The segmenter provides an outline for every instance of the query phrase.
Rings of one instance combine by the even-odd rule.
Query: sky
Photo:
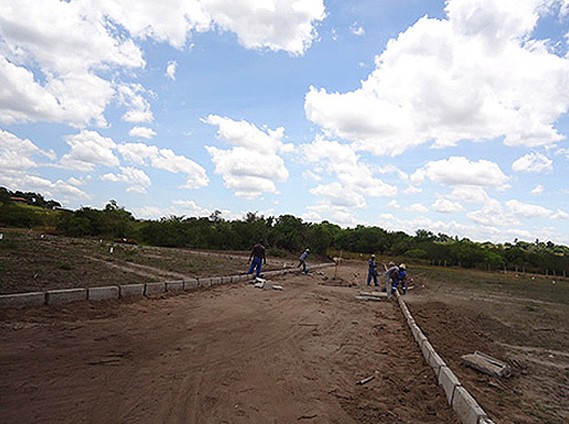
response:
[[[159,2],[152,0],[0,0],[0,185],[12,190],[37,192],[74,210],[84,207],[103,208],[111,199],[140,219],[207,216],[219,210],[223,219],[241,219],[248,211],[269,217],[290,214],[314,223],[329,221],[345,228],[363,224],[414,235],[418,228],[482,242],[548,241],[569,246],[569,0],[166,0]]]

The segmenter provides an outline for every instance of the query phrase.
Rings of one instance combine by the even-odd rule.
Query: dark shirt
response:
[[[258,257],[264,260],[265,260],[265,248],[262,244],[258,243],[254,245],[254,246],[251,253],[250,258],[254,257]]]

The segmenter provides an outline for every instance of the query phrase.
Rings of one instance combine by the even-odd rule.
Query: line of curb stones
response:
[[[465,389],[452,371],[437,353],[420,328],[416,323],[400,294],[396,292],[398,302],[410,329],[422,352],[425,361],[433,370],[437,378],[438,383],[444,390],[446,397],[448,403],[457,414],[463,424],[494,424],[484,411],[478,404],[472,395]]]
[[[36,307],[46,305],[57,305],[80,301],[96,301],[112,299],[116,300],[131,297],[151,297],[160,295],[167,292],[171,293],[191,291],[214,286],[249,281],[253,277],[249,274],[216,277],[194,278],[161,282],[130,284],[124,285],[66,289],[58,289],[39,292],[34,292],[0,295],[0,309]],[[300,269],[287,269],[263,272],[265,278],[300,272]],[[335,265],[332,263],[311,265],[312,270]]]

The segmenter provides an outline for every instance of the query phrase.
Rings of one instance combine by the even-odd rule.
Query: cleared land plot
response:
[[[507,274],[448,269],[416,269],[414,288],[406,299],[412,314],[437,351],[453,370],[461,382],[495,422],[524,424],[535,423],[561,424],[569,422],[569,328],[569,281],[565,279],[511,273]],[[513,369],[513,376],[507,379],[500,379],[482,374],[461,364],[460,356],[480,351],[509,363]]]
[[[65,288],[106,286],[163,281],[187,278],[220,276],[247,272],[249,252],[228,253],[224,252],[198,252],[187,249],[162,248],[131,245],[90,239],[80,239],[43,235],[35,232],[19,231],[3,229],[4,236],[0,243],[0,294],[42,291]],[[264,270],[282,269],[285,264],[296,265],[293,260],[272,258]]]
[[[7,424],[24,422],[47,423],[105,422],[232,423],[458,423],[430,367],[426,365],[396,303],[356,301],[355,296],[360,288],[327,285],[322,274],[288,276],[274,280],[284,287],[283,291],[257,289],[246,283],[217,287],[202,291],[133,302],[103,301],[21,310],[1,311],[0,346],[1,398],[0,421]],[[341,278],[352,277],[353,268],[340,269]],[[371,376],[375,377],[365,384],[356,383]]]
[[[355,296],[363,288],[367,266],[364,262],[344,262],[337,272],[342,281],[359,285],[337,284],[321,275],[293,276],[275,280],[284,291],[261,291],[245,283],[133,302],[104,301],[0,312],[0,422],[163,422],[300,423],[456,422],[431,371],[425,364],[395,303],[355,301]],[[569,423],[569,283],[567,279],[510,273],[506,274],[454,269],[418,267],[410,264],[415,287],[404,297],[414,317],[434,347],[495,423]],[[208,276],[237,274],[246,270],[248,252],[207,255],[179,249],[142,248],[143,254],[128,253],[132,246],[120,246],[112,253],[135,256],[108,259],[108,244],[95,251],[98,242],[55,238],[46,250],[22,244],[18,254],[27,253],[25,267],[8,257],[10,244],[0,248],[0,263],[12,276],[44,271],[45,280],[7,277],[0,272],[2,289],[17,292],[81,286],[135,283],[173,279],[167,273]],[[511,378],[500,380],[461,366],[460,357],[478,350],[510,363],[514,371]],[[269,267],[282,268],[282,260],[269,258]],[[363,386],[354,383],[371,376],[375,377]],[[80,267],[86,256],[98,259]],[[59,252],[48,260],[41,259],[51,251]],[[46,241],[33,234],[36,245]],[[129,267],[124,273],[112,265]],[[199,256],[201,265],[188,261]],[[323,271],[330,277],[334,268]],[[60,260],[67,261],[61,270]]]

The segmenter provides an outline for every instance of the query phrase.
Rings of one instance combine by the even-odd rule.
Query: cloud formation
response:
[[[252,199],[258,198],[264,193],[277,193],[276,182],[286,181],[290,175],[280,154],[292,151],[292,145],[283,143],[284,129],[280,128],[275,130],[267,129],[263,130],[246,121],[236,121],[229,118],[216,115],[211,115],[202,120],[208,124],[218,126],[217,138],[234,146],[229,149],[222,149],[212,146],[205,146],[215,166],[215,172],[223,177],[225,186],[234,192],[237,197]]]
[[[419,169],[411,176],[411,180],[416,184],[422,184],[426,178],[445,185],[456,186],[465,185],[470,186],[491,187],[500,188],[505,187],[509,179],[501,170],[499,166],[495,163],[487,160],[471,161],[464,157],[457,157],[453,156],[449,158],[441,160],[428,162],[426,165]]]
[[[559,2],[551,0],[496,1],[449,0],[446,4],[447,19],[422,18],[395,39],[390,40],[385,50],[376,57],[376,68],[361,85],[359,89],[347,93],[330,92],[324,88],[311,87],[305,97],[305,112],[308,119],[321,127],[325,133],[350,141],[357,150],[365,150],[379,156],[398,155],[415,146],[431,142],[436,147],[449,147],[465,140],[481,141],[502,138],[507,146],[552,146],[565,138],[554,126],[557,119],[569,110],[569,58],[559,56],[550,51],[546,41],[531,39],[532,32],[545,8],[559,7]]]
[[[167,43],[178,49],[183,49],[192,34],[214,30],[232,31],[245,48],[285,51],[293,55],[303,55],[317,35],[314,26],[325,18],[325,8],[322,0],[287,1],[283,0],[221,2],[216,0],[178,0],[162,3],[151,0],[128,1],[124,0],[78,0],[72,1],[48,0],[0,0],[0,78],[3,82],[3,89],[0,93],[0,124],[43,121],[64,123],[83,128],[90,126],[104,127],[108,125],[103,112],[114,99],[125,107],[124,120],[133,123],[151,122],[154,118],[149,103],[153,96],[142,85],[132,82],[131,72],[147,66],[139,43],[147,39]],[[169,62],[166,73],[168,77],[175,80],[176,62]]]

